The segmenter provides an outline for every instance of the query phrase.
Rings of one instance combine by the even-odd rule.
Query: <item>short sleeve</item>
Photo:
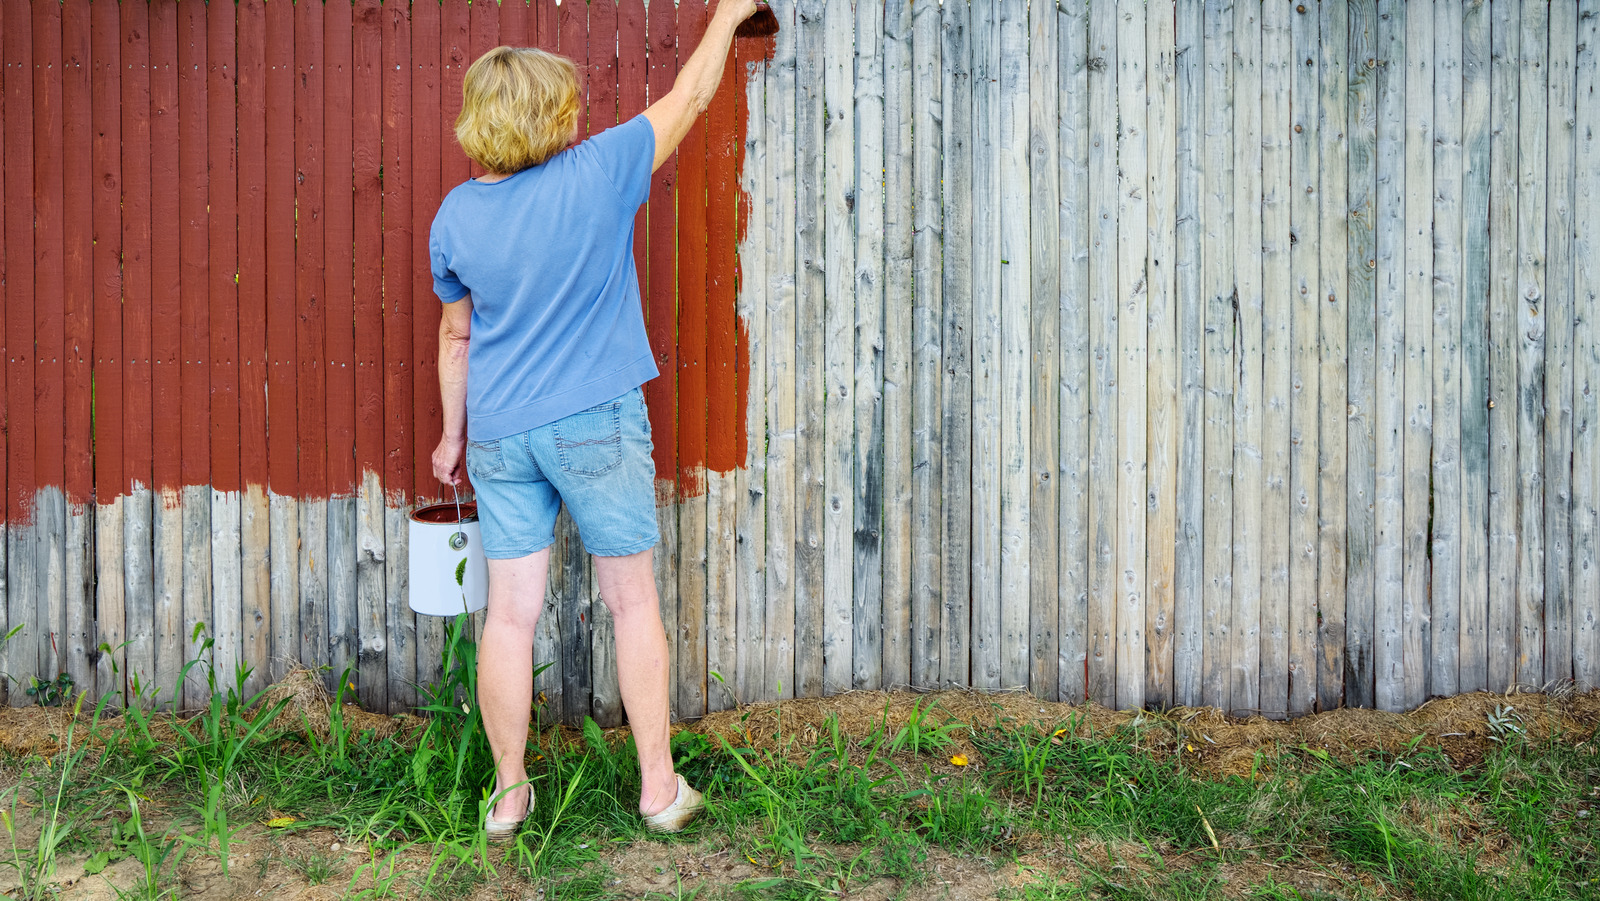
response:
[[[435,292],[444,303],[452,303],[467,295],[469,291],[450,268],[439,234],[439,224],[436,218],[430,233],[429,248],[432,274]]]
[[[600,168],[615,188],[622,201],[632,207],[637,207],[648,199],[655,149],[655,137],[653,125],[641,114],[625,123],[606,130],[579,145],[584,157]]]

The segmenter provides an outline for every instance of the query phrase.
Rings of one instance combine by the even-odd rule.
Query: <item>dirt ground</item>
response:
[[[1132,728],[1140,746],[1154,754],[1180,754],[1194,770],[1218,777],[1256,773],[1257,753],[1304,747],[1346,760],[1376,750],[1400,753],[1420,745],[1439,747],[1460,768],[1478,763],[1492,747],[1488,715],[1514,717],[1532,739],[1586,740],[1600,725],[1600,691],[1581,693],[1570,689],[1540,693],[1478,693],[1431,701],[1409,714],[1341,709],[1286,722],[1230,718],[1211,708],[1180,708],[1159,713],[1113,711],[1100,706],[1045,703],[1024,694],[856,692],[825,699],[784,701],[725,711],[676,727],[803,759],[836,716],[842,732],[860,740],[886,724],[891,735],[920,712],[932,709],[934,721],[1050,730],[1071,726],[1082,736]],[[374,874],[389,865],[359,842],[323,829],[290,833],[252,824],[232,844],[230,873],[224,874],[215,855],[187,854],[177,876],[178,898],[218,901],[270,898],[291,901],[332,901],[373,885]],[[908,884],[889,878],[847,887],[839,898],[974,901],[1045,878],[1074,879],[1075,859],[1094,863],[1098,872],[1124,873],[1136,886],[1140,871],[1157,865],[1145,846],[1116,847],[1091,840],[1051,847],[1048,839],[1024,838],[1002,859],[966,858],[931,848],[919,881]],[[775,872],[727,847],[641,840],[609,849],[582,849],[583,857],[605,863],[605,892],[627,898],[717,897],[721,889],[771,878]],[[1339,885],[1359,878],[1336,861],[1223,866],[1221,878],[1241,889],[1267,881],[1294,886],[1306,897],[1340,896]],[[0,748],[13,755],[49,754],[58,749],[71,721],[68,710],[0,707]],[[61,859],[57,871],[58,901],[116,901],[143,877],[137,860],[123,859],[95,875],[85,874],[86,854]],[[325,735],[330,709],[318,682],[302,673],[273,688],[273,697],[291,697],[290,717]],[[544,901],[544,889],[504,878],[468,879],[446,896]],[[355,730],[403,737],[419,724],[414,716],[387,717],[348,707],[345,721]],[[397,858],[396,897],[417,897],[430,857],[421,851]],[[986,765],[978,749],[962,738],[949,753],[965,753],[973,770]],[[19,886],[14,870],[0,867],[0,893],[11,897]],[[864,849],[823,846],[818,852],[849,861]],[[154,800],[145,811],[151,829],[168,817]],[[1383,897],[1382,887],[1366,879],[1365,895]],[[933,770],[955,772],[942,753]],[[1168,853],[1162,867],[1186,865]],[[575,729],[561,733],[577,741]]]

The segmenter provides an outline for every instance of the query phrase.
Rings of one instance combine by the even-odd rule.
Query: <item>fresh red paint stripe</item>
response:
[[[237,71],[236,24],[237,12],[234,4],[214,4],[207,8],[207,42],[206,95],[210,176],[209,183],[209,231],[206,248],[209,256],[208,292],[210,308],[208,333],[210,362],[210,484],[218,491],[239,491],[241,486],[239,322],[239,242],[242,229],[238,213],[238,156],[235,94]]]
[[[100,100],[93,104],[91,150],[93,164],[92,183],[93,249],[95,421],[94,454],[95,491],[100,502],[107,503],[124,493],[124,368],[122,322],[122,191],[120,90],[121,86],[119,8],[113,3],[92,4],[92,95]]]
[[[266,41],[266,262],[267,436],[270,490],[280,495],[298,496],[298,438],[296,378],[296,268],[294,235],[296,188],[294,147],[296,135],[293,106],[295,73],[293,7],[287,4],[268,2],[265,7]]]
[[[151,208],[152,229],[151,342],[152,375],[153,469],[155,487],[162,490],[177,489],[182,484],[182,325],[180,237],[180,193],[179,154],[172,151],[179,146],[179,103],[177,71],[178,13],[176,4],[157,3],[150,6]]]
[[[324,499],[328,493],[327,484],[324,273],[325,255],[324,132],[324,54],[322,8],[317,4],[302,2],[295,5],[295,95],[296,243],[296,390],[298,399],[299,495]]]
[[[677,195],[679,296],[678,309],[678,491],[683,498],[704,494],[707,436],[707,261],[706,176],[707,148],[705,116],[700,116],[678,148],[678,186]],[[695,0],[681,0],[678,6],[678,33],[685,56],[698,46],[705,28],[706,6]]]
[[[668,158],[653,176],[648,213],[649,249],[649,278],[646,305],[649,337],[660,375],[645,386],[653,436],[658,502],[670,502],[676,498],[677,452],[677,372],[676,295],[677,281],[675,196],[677,176],[677,155]],[[678,68],[675,12],[671,4],[659,3],[648,6],[647,19],[649,58],[649,100],[654,103],[672,89]]]
[[[267,213],[266,12],[263,0],[241,0],[237,7],[238,65],[236,73],[238,154],[237,211],[238,229],[238,351],[239,417],[237,437],[241,485],[268,485],[267,386],[269,365],[267,351]]]
[[[181,2],[178,6],[178,141],[180,316],[179,339],[179,373],[183,435],[181,449],[172,446],[171,452],[181,457],[181,485],[203,485],[211,483],[210,416],[209,217],[209,182],[211,173],[208,157],[207,48],[206,5]]]
[[[354,186],[354,321],[355,463],[358,479],[368,472],[382,473],[384,465],[384,353],[382,184],[380,180],[383,96],[383,10],[378,0],[359,0],[354,8],[353,41],[354,80],[352,174]]]
[[[384,284],[394,286],[415,284],[412,255],[412,112],[413,93],[411,31],[407,10],[400,4],[383,5],[383,160]],[[390,505],[405,504],[413,487],[412,445],[414,412],[412,404],[414,383],[412,320],[413,293],[402,289],[384,294],[385,379],[385,488]]]
[[[120,5],[121,47],[121,83],[122,291],[122,324],[125,408],[124,450],[125,486],[153,486],[152,374],[151,351],[152,304],[151,165],[150,94],[148,4],[130,3]],[[7,182],[8,206],[11,182]]]
[[[346,4],[329,4],[324,7],[324,61],[323,65],[325,158],[324,194],[325,198],[324,365],[326,399],[327,483],[330,495],[349,497],[355,490],[357,476],[354,453],[355,396],[354,319],[353,125],[353,10]]]
[[[708,431],[706,466],[716,472],[729,472],[738,465],[736,435],[744,427],[736,399],[735,357],[736,351],[736,219],[739,189],[736,156],[743,144],[735,119],[736,106],[741,103],[744,80],[736,59],[729,59],[709,110],[708,151],[708,287],[707,417]]]

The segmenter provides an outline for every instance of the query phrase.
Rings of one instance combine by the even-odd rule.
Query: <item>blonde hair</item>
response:
[[[492,174],[510,174],[542,163],[566,147],[573,133],[578,112],[579,94],[575,68],[570,60],[538,49],[501,46],[487,52],[468,67],[463,84],[464,105],[455,125],[456,139],[468,156]]]

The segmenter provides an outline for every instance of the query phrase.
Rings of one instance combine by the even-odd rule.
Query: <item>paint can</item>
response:
[[[483,610],[487,604],[488,575],[475,502],[461,503],[458,497],[455,502],[435,504],[419,507],[409,516],[409,606],[416,613],[439,616],[451,616]]]

